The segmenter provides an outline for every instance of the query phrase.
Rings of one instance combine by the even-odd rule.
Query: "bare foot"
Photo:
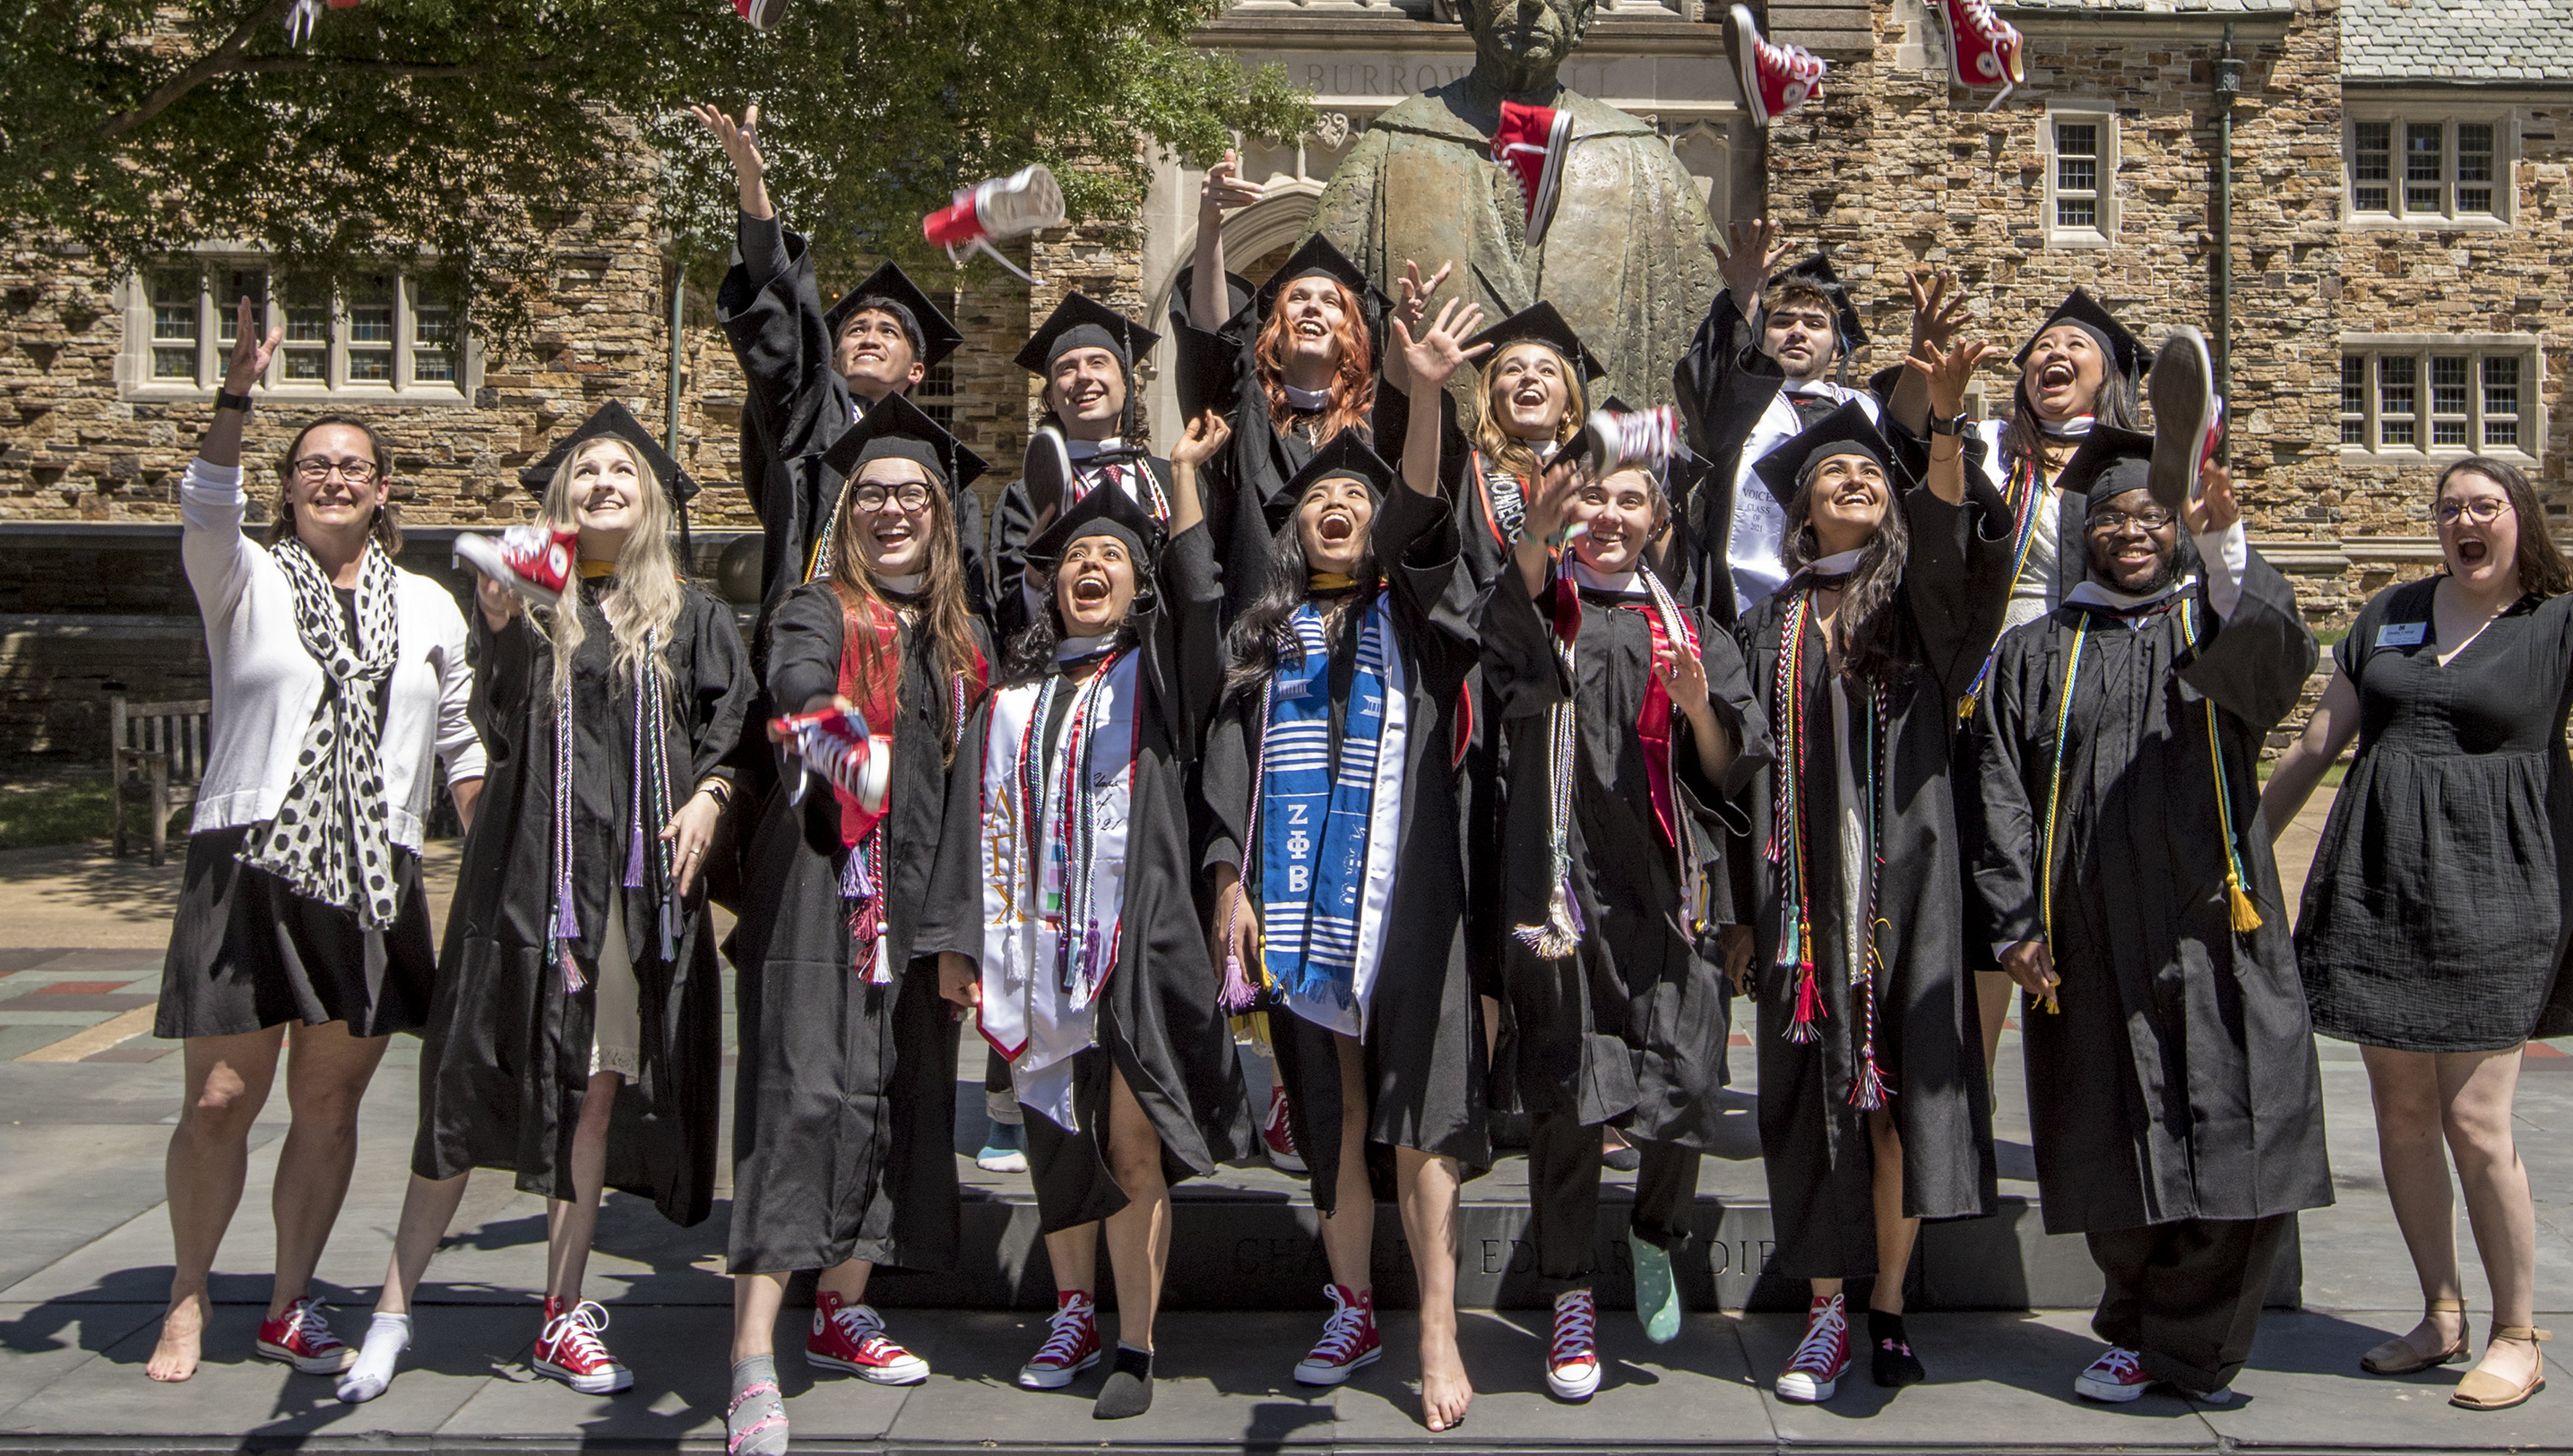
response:
[[[1452,1333],[1440,1338],[1424,1330],[1420,1354],[1423,1373],[1421,1391],[1424,1423],[1431,1432],[1446,1431],[1461,1423],[1474,1395]]]
[[[174,1299],[168,1309],[154,1351],[147,1364],[147,1375],[156,1382],[182,1382],[192,1377],[200,1360],[202,1334],[209,1316],[207,1295],[201,1294]]]

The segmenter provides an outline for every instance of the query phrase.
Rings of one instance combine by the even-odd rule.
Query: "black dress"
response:
[[[1095,1003],[1094,1045],[1072,1058],[1073,1129],[1040,1112],[1027,1118],[1029,1153],[1043,1232],[1053,1232],[1106,1218],[1129,1201],[1108,1168],[1104,1138],[1113,1069],[1122,1074],[1161,1141],[1164,1176],[1174,1183],[1256,1155],[1258,1145],[1198,902],[1191,774],[1222,689],[1220,584],[1202,525],[1167,542],[1156,604],[1130,618],[1139,660],[1136,729],[1122,907],[1114,962]],[[957,954],[979,964],[983,957],[985,853],[983,778],[995,697],[986,697],[957,752],[936,869],[913,955]],[[1033,725],[1051,775],[1060,724]]]
[[[2499,1050],[2531,1038],[2573,1034],[2573,993],[2562,971],[2573,922],[2573,770],[2568,770],[2564,728],[2573,704],[2573,596],[2522,597],[2443,666],[2432,611],[2436,577],[2389,588],[2373,597],[2334,651],[2336,666],[2358,691],[2361,712],[2357,752],[2330,813],[2305,890],[2295,945],[2316,1030],[2363,1045],[2426,1053]]]
[[[953,1264],[958,1241],[958,1185],[953,1148],[958,1051],[952,1009],[939,995],[935,957],[912,957],[948,803],[942,731],[956,706],[933,640],[908,616],[901,623],[891,791],[882,834],[890,985],[875,985],[858,959],[841,885],[849,851],[842,848],[839,797],[816,777],[799,805],[787,802],[791,780],[770,792],[747,856],[750,900],[725,950],[735,966],[738,1046],[730,1254],[734,1273],[829,1268],[854,1257],[906,1268],[943,1269]],[[845,641],[842,600],[827,580],[789,591],[773,615],[766,680],[771,701],[794,708],[837,690]]]
[[[609,908],[620,904],[640,1002],[642,1074],[616,1094],[607,1149],[605,1185],[652,1198],[662,1214],[683,1225],[702,1221],[712,1206],[721,1067],[720,977],[701,883],[679,904],[675,958],[664,959],[655,907],[665,890],[657,855],[644,855],[640,890],[621,891],[633,823],[634,690],[613,672],[613,636],[596,602],[605,577],[582,581],[576,599],[586,630],[572,670],[572,904],[580,936],[568,947],[581,972],[581,989],[567,993],[563,971],[547,961],[553,908],[552,823],[556,772],[551,642],[522,615],[495,632],[472,613],[475,671],[472,717],[490,760],[484,790],[465,842],[421,1063],[415,1173],[440,1179],[478,1167],[514,1168],[519,1190],[569,1199],[571,1142],[586,1091],[597,1013],[598,958]],[[708,777],[725,777],[753,684],[731,607],[689,584],[665,651],[669,670],[663,738],[674,810]]]
[[[2059,1012],[2023,1005],[2020,1014],[2037,1168],[2048,1232],[2105,1232],[2188,1219],[2251,1220],[2331,1202],[2317,1062],[2258,796],[2255,765],[2267,734],[2292,708],[2317,654],[2287,581],[2254,552],[2231,616],[2218,621],[2202,586],[2140,616],[2070,602],[2007,635],[1976,727],[1985,827],[1974,874],[2001,941],[2051,940]],[[2236,933],[2227,903],[2228,826],[2259,928]],[[2059,767],[2050,937],[2044,834]],[[2082,663],[2067,712],[2064,679],[2079,632]],[[2219,801],[2208,705],[2227,798]]]
[[[1889,693],[1882,754],[1854,756],[1836,731],[1835,689],[1820,629],[1808,619],[1801,636],[1802,766],[1810,959],[1820,1004],[1812,1041],[1792,1042],[1802,974],[1779,963],[1790,916],[1780,866],[1770,860],[1779,774],[1794,772],[1785,724],[1773,723],[1781,765],[1762,779],[1752,818],[1763,852],[1736,858],[1756,868],[1755,954],[1760,1132],[1778,1239],[1771,1270],[1792,1279],[1855,1277],[1877,1272],[1872,1149],[1864,1113],[1854,1100],[1867,1022],[1848,907],[1864,900],[1844,875],[1842,774],[1866,792],[1868,757],[1891,764],[1891,783],[1883,785],[1873,848],[1881,862],[1871,912],[1878,938],[1874,1054],[1904,1150],[1903,1212],[1928,1219],[1978,1216],[1993,1207],[1997,1171],[1977,1012],[1962,958],[1967,886],[1951,784],[1954,698],[1948,687],[1968,640],[1958,625],[1975,584],[1992,582],[1996,544],[1982,534],[1982,505],[1949,506],[1921,486],[1900,492],[1911,539],[1900,605],[1909,678]],[[1737,627],[1763,700],[1775,703],[1786,614],[1806,591],[1795,581],[1754,604]],[[1873,736],[1869,691],[1848,691],[1849,737]]]
[[[1457,1159],[1470,1174],[1491,1162],[1483,1096],[1485,1057],[1479,1010],[1465,962],[1462,830],[1454,747],[1457,691],[1480,651],[1469,616],[1471,588],[1458,569],[1455,525],[1446,504],[1399,485],[1376,510],[1373,539],[1378,561],[1388,564],[1394,638],[1404,672],[1405,748],[1400,830],[1376,980],[1367,1003],[1363,1047],[1369,1103],[1365,1142],[1389,1155],[1369,1158],[1380,1196],[1391,1193],[1389,1148],[1408,1147]],[[1295,1138],[1309,1169],[1315,1207],[1333,1211],[1342,1116],[1339,1060],[1332,1033],[1285,1006],[1266,1012]],[[1216,831],[1205,862],[1240,869],[1255,786],[1262,695],[1256,687],[1229,698],[1209,742],[1202,776]],[[1334,722],[1345,714],[1350,677],[1334,662]],[[1262,885],[1256,850],[1244,883],[1255,898]]]

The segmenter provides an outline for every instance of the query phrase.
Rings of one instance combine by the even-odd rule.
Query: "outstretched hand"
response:
[[[1433,275],[1424,283],[1421,279],[1416,262],[1405,260],[1403,276],[1397,283],[1400,295],[1395,312],[1395,318],[1416,330],[1427,314],[1429,301],[1450,276],[1454,267],[1452,260],[1441,264]]]
[[[240,297],[237,308],[235,340],[227,366],[224,388],[228,392],[245,393],[264,379],[270,364],[283,341],[283,327],[274,327],[261,333],[257,307],[248,295]]]
[[[1913,305],[1911,352],[1915,355],[1946,350],[1969,320],[1969,303],[1955,276],[1946,270],[1916,272],[1906,276],[1907,286]]]
[[[1213,409],[1206,409],[1188,421],[1182,437],[1173,448],[1171,459],[1174,466],[1185,465],[1194,469],[1203,466],[1216,455],[1230,438],[1233,429],[1226,418]]]
[[[1434,322],[1417,336],[1399,317],[1392,324],[1395,343],[1404,364],[1403,388],[1412,397],[1442,388],[1461,366],[1492,349],[1488,344],[1467,350],[1460,342],[1478,331],[1482,318],[1482,309],[1459,298],[1446,301]]]
[[[714,137],[726,155],[738,179],[746,183],[764,177],[764,157],[758,145],[756,133],[759,109],[756,103],[749,104],[738,124],[720,108],[692,102],[686,109]]]
[[[1758,300],[1769,276],[1788,251],[1788,246],[1780,241],[1780,231],[1767,220],[1756,220],[1747,224],[1735,223],[1726,225],[1726,243],[1709,242],[1710,251],[1714,256],[1728,292],[1746,312]]]
[[[1240,176],[1239,154],[1229,150],[1222,159],[1209,167],[1201,186],[1199,213],[1201,225],[1211,222],[1220,222],[1225,213],[1260,202],[1266,190],[1258,183],[1245,180]]]
[[[1924,376],[1933,418],[1952,419],[1964,412],[1967,386],[1980,363],[1997,352],[1991,344],[1976,340],[1944,353],[1936,343],[1922,340],[1904,360],[1905,367]]]

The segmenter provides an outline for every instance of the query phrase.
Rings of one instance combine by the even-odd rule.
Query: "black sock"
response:
[[[1926,1381],[1926,1370],[1910,1346],[1903,1315],[1869,1309],[1868,1317],[1873,1379],[1878,1386],[1894,1388]]]
[[[1151,1408],[1153,1397],[1152,1352],[1137,1350],[1121,1344],[1115,1352],[1113,1368],[1095,1401],[1093,1414],[1096,1419],[1125,1419],[1141,1415]]]

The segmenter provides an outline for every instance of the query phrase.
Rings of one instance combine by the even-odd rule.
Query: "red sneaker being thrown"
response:
[[[2001,88],[1984,110],[1991,111],[2010,96],[2025,79],[2023,37],[2016,27],[1996,15],[1989,0],[1944,0],[1944,15],[1948,32],[1955,83],[1970,89]]]
[[[1822,93],[1820,83],[1829,65],[1802,47],[1775,43],[1762,37],[1752,13],[1746,5],[1734,4],[1728,13],[1726,28],[1729,48],[1746,105],[1756,125],[1765,127],[1774,119],[1791,114]]]
[[[542,525],[509,525],[496,537],[469,533],[456,536],[452,554],[492,580],[543,606],[554,606],[569,583],[578,552],[577,529],[550,530]]]

